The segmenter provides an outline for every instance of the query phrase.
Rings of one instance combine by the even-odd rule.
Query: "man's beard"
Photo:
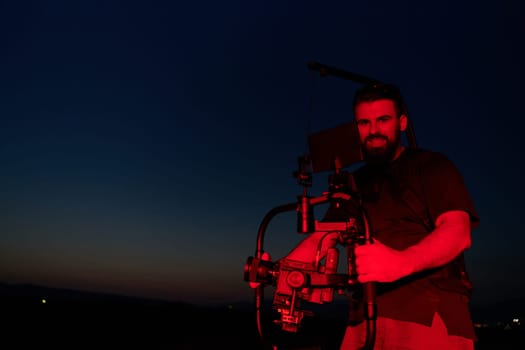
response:
[[[399,143],[399,135],[398,133],[394,139],[390,141],[386,136],[382,135],[375,134],[367,137],[362,145],[361,144],[364,159],[366,162],[375,165],[384,165],[388,163],[393,160]],[[367,142],[374,139],[381,139],[385,141],[383,145],[379,147],[373,147]]]

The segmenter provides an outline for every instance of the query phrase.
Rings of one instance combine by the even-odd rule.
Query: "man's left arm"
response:
[[[466,211],[458,210],[443,212],[435,221],[435,229],[418,243],[401,251],[393,249],[376,240],[373,244],[356,247],[355,253],[356,257],[356,265],[359,282],[392,282],[406,276],[425,270],[445,265],[471,246],[471,233],[470,216]]]

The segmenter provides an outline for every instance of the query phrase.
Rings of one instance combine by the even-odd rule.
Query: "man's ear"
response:
[[[407,127],[408,123],[408,117],[404,114],[403,113],[400,117],[400,129],[401,131],[405,131]]]

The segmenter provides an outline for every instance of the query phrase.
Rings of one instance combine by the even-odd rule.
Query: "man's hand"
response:
[[[355,247],[355,260],[358,280],[360,283],[373,282],[393,282],[412,273],[412,267],[406,256],[400,251],[395,250],[383,244],[375,239],[373,244],[360,245]]]

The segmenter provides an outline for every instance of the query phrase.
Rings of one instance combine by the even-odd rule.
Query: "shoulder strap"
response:
[[[428,232],[431,232],[434,228],[434,224],[430,217],[426,206],[423,201],[409,186],[402,182],[397,182],[397,186],[399,187],[400,195],[400,199],[406,207],[408,207],[419,219]]]

